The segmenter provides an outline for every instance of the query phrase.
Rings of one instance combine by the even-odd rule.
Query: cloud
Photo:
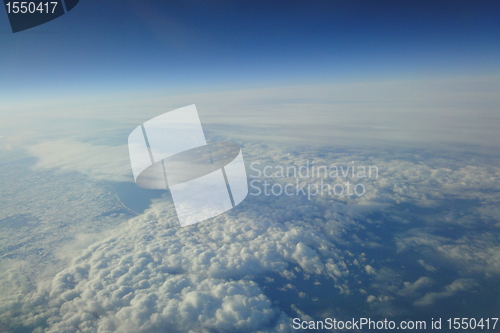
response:
[[[292,310],[296,312],[299,317],[300,317],[302,321],[310,321],[314,319],[303,311],[298,308],[296,304],[292,304],[291,306]]]
[[[35,168],[44,169],[57,169],[66,172],[79,172],[95,179],[110,181],[133,181],[131,174],[130,162],[128,158],[128,149],[126,145],[117,146],[99,145],[74,141],[59,140],[40,143],[28,148],[30,154],[38,159]]]
[[[482,233],[467,234],[456,237],[447,237],[437,236],[420,229],[414,229],[409,231],[397,241],[398,247],[400,251],[415,250],[428,255],[429,260],[436,261],[441,264],[454,265],[455,269],[466,275],[474,274],[489,275],[493,274],[496,275],[500,274],[500,248],[496,243],[495,236],[486,230]],[[435,267],[419,259],[419,263],[428,271],[436,271]]]
[[[121,142],[125,142],[128,132],[146,120],[173,109],[196,102],[209,140],[222,136],[230,137],[239,142],[250,141],[322,146],[363,147],[399,146],[403,143],[409,146],[438,146],[462,150],[495,152],[498,148],[497,131],[499,116],[496,111],[499,103],[498,90],[499,78],[478,78],[446,79],[364,82],[344,82],[328,85],[318,85],[190,94],[173,96],[166,94],[163,90],[138,94],[95,96],[50,100],[18,100],[4,107],[16,111],[14,115],[2,116],[3,132],[10,132],[9,127],[13,124],[27,131],[20,136],[17,130],[5,136],[14,138],[6,140],[5,146],[11,147],[16,141],[37,137],[36,141],[66,138],[95,140],[99,136],[111,137],[119,130]],[[0,148],[4,145],[0,139]],[[110,134],[111,127],[115,132]]]
[[[185,228],[178,228],[172,203],[158,201],[144,214],[133,219],[125,226],[113,233],[112,237],[92,245],[67,268],[53,278],[50,287],[38,294],[38,302],[43,304],[29,315],[27,321],[33,323],[34,318],[45,318],[50,324],[46,332],[59,332],[80,329],[84,332],[149,332],[168,328],[172,332],[207,331],[214,329],[223,332],[284,332],[290,329],[288,317],[270,301],[259,285],[252,280],[253,276],[267,272],[279,274],[289,268],[299,266],[306,274],[331,274],[337,278],[341,275],[347,276],[344,263],[334,245],[318,231],[310,230],[305,223],[301,225],[277,223],[262,217],[250,219],[243,210],[236,216],[222,215],[212,221]],[[336,273],[325,270],[325,263],[336,267]],[[252,215],[257,207],[246,207]],[[312,248],[324,248],[320,253]],[[339,223],[333,220],[328,223]]]
[[[428,271],[432,272],[436,271],[436,268],[431,265],[428,264],[422,259],[418,260],[417,262]]]
[[[412,283],[413,282],[404,282],[404,288],[399,291],[398,293],[403,296],[413,295],[414,294],[421,289],[429,286],[432,285],[433,281],[428,277],[420,277],[419,279]]]
[[[491,235],[484,235],[466,236],[461,238],[447,244],[443,244],[437,248],[438,252],[446,259],[459,265],[461,270],[468,273],[479,273],[492,274],[496,275],[500,274],[500,246],[495,244],[495,237]]]
[[[370,265],[367,265],[365,266],[365,270],[368,274],[372,275],[376,274],[376,270]]]
[[[433,259],[436,252],[449,261],[464,257],[469,262],[476,260],[479,268],[490,266],[490,273],[495,274],[495,239],[484,236],[480,246],[466,248],[469,238],[434,231],[449,225],[460,227],[470,226],[469,217],[474,216],[477,205],[466,211],[456,208],[465,218],[447,220],[442,217],[449,213],[441,209],[452,199],[470,200],[472,196],[481,200],[493,200],[484,188],[495,189],[498,185],[492,177],[499,171],[495,168],[440,157],[416,158],[414,152],[395,158],[388,152],[369,153],[365,151],[305,150],[276,146],[267,147],[249,143],[244,146],[245,159],[252,161],[259,159],[262,163],[303,165],[305,160],[314,160],[315,165],[348,164],[378,165],[381,177],[366,180],[367,195],[360,198],[320,196],[308,200],[305,196],[268,196],[248,197],[242,204],[225,214],[191,227],[179,228],[173,204],[167,199],[157,201],[144,213],[114,230],[111,237],[91,245],[67,267],[50,280],[50,285],[25,299],[24,323],[31,327],[47,325],[47,333],[80,330],[84,332],[148,332],[169,329],[173,331],[286,331],[291,327],[282,305],[271,302],[272,297],[259,278],[272,275],[282,286],[290,283],[297,297],[306,293],[312,298],[322,295],[311,291],[317,277],[345,294],[361,294],[375,310],[393,315],[402,312],[390,303],[399,298],[418,305],[422,302],[430,304],[456,290],[456,286],[422,296],[431,287],[439,270],[432,272],[415,263],[423,271],[409,278],[404,270],[390,264],[397,258],[378,258],[371,249],[393,250],[394,257],[404,257],[407,251],[416,250],[427,267],[440,267]],[[124,179],[125,171],[112,172],[122,163],[128,168],[128,160],[98,166],[102,159],[119,156],[129,159],[125,148],[64,141],[55,141],[35,146],[29,151],[39,158],[35,170],[54,169],[64,172],[80,172],[94,179]],[[90,158],[81,160],[79,152]],[[57,156],[60,149],[69,153]],[[482,258],[485,248],[490,255]],[[496,226],[488,220],[488,228]],[[455,185],[460,180],[467,185]]]
[[[209,331],[213,329],[223,332],[285,331],[279,327],[284,324],[286,318],[278,309],[272,306],[271,302],[254,282],[244,280],[236,281],[227,281],[182,274],[173,275],[155,270],[150,263],[150,269],[138,268],[134,265],[131,269],[135,268],[140,278],[133,282],[122,279],[114,283],[109,282],[109,276],[101,274],[99,280],[90,278],[90,280],[74,288],[68,284],[68,274],[60,274],[54,281],[59,289],[59,297],[65,301],[59,312],[61,320],[53,325],[48,332],[73,331],[80,327],[85,327],[87,332],[150,332],[154,331],[187,332]],[[101,284],[103,289],[94,287],[92,284]]]
[[[477,286],[477,282],[472,279],[466,279],[462,278],[454,281],[450,284],[445,287],[443,291],[439,292],[432,292],[427,294],[423,297],[415,302],[414,304],[418,306],[426,306],[431,305],[440,299],[450,297],[456,294],[461,291],[465,291]]]

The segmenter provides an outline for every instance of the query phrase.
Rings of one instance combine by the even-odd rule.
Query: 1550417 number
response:
[[[449,329],[457,329],[468,330],[466,329],[474,330],[485,329],[489,330],[491,329],[495,330],[499,318],[478,318],[480,319],[472,318],[447,318]]]
[[[30,14],[37,13],[54,13],[57,6],[58,2],[41,2],[37,3],[33,2],[8,2],[5,3],[7,10],[8,14],[15,14],[22,13],[20,14],[32,13]]]

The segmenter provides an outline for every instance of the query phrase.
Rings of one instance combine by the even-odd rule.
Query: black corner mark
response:
[[[4,3],[12,30],[14,33],[35,27],[48,22],[65,14],[65,10],[62,1],[63,1],[66,6],[66,12],[74,8],[79,1],[80,0],[44,0],[20,1],[4,0]]]

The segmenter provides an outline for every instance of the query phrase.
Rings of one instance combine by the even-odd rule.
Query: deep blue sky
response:
[[[10,32],[6,13],[0,14],[0,86],[2,98],[23,98],[49,94],[54,96],[156,89],[176,93],[342,82],[346,80],[377,80],[413,78],[498,75],[500,66],[500,2],[494,1],[200,1],[81,0],[77,7],[61,18],[32,29],[14,34]]]

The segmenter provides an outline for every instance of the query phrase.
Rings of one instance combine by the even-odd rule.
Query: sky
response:
[[[71,12],[46,24],[14,34],[10,30],[6,13],[0,16],[1,64],[0,95],[3,99],[52,98],[122,92],[159,90],[164,94],[192,93],[300,85],[385,80],[498,75],[499,68],[498,59],[500,26],[497,19],[500,13],[500,5],[494,1],[339,1],[252,1],[244,2],[210,1],[108,1],[82,0]]]
[[[208,332],[291,332],[290,319],[354,318],[361,317],[428,320],[433,317],[490,317],[498,314],[500,286],[499,190],[500,64],[500,6],[494,1],[115,1],[82,0],[72,11],[48,23],[13,35],[5,14],[0,14],[0,176],[0,332]],[[181,229],[170,191],[148,195],[134,184],[126,139],[132,130],[149,119],[192,103],[196,104],[207,142],[226,141],[240,145],[247,167],[257,161],[260,166],[377,165],[380,174],[376,179],[330,178],[268,178],[273,185],[364,182],[366,196],[250,195],[235,208],[210,220]]]

